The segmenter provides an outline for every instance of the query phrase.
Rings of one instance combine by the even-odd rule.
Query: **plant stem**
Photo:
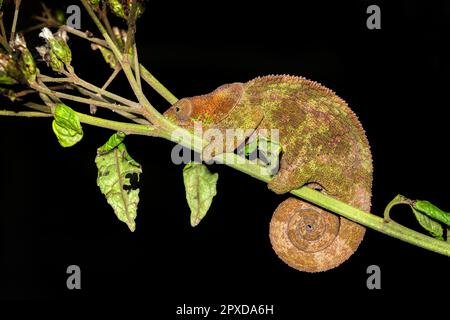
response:
[[[134,134],[148,136],[159,137],[167,139],[169,138],[164,132],[160,132],[151,126],[121,122],[99,118],[81,113],[75,112],[82,123],[117,131],[123,132],[127,134]],[[18,112],[7,110],[0,110],[0,116],[29,117],[53,117],[53,114],[46,111],[50,111],[48,106],[34,103],[27,103],[25,105],[31,108],[43,111],[22,111]]]
[[[6,116],[25,117],[51,117],[54,115],[50,114],[36,111],[19,111],[19,112],[7,110],[0,110],[0,116]]]
[[[94,105],[105,108],[115,111],[117,110],[134,113],[140,114],[142,113],[140,109],[134,108],[129,107],[112,103],[104,102],[92,99],[89,99],[81,97],[50,90],[37,84],[31,84],[32,88],[42,93],[56,97],[69,100],[78,102],[90,105]]]
[[[21,4],[21,0],[15,0],[15,9],[13,21],[10,36],[10,42],[11,44],[14,40],[17,24],[19,12],[20,6]]]
[[[140,69],[139,71],[141,78],[155,90],[159,94],[167,101],[171,104],[174,104],[178,99],[160,82],[141,64],[139,64]],[[84,39],[100,45],[104,47],[109,49],[109,45],[105,40],[92,37],[88,36],[86,32],[82,32],[67,26],[62,26],[66,31],[80,37]],[[132,64],[132,68],[135,70],[136,68],[134,64]]]
[[[143,80],[148,84],[159,94],[167,101],[171,104],[173,104],[179,100],[161,83],[142,65],[140,65],[140,73]]]
[[[172,123],[166,120],[150,103],[146,97],[140,89],[137,83],[132,70],[129,63],[123,59],[122,54],[113,41],[105,29],[90,5],[87,0],[81,0],[82,3],[107,42],[109,47],[112,51],[119,62],[128,80],[133,91],[139,102],[144,110],[143,114],[152,124],[156,123],[160,126],[167,126],[166,130],[167,129],[176,129],[176,126]]]
[[[128,99],[122,97],[111,92],[107,91],[92,84],[80,78],[74,73],[73,72],[68,74],[67,74],[73,81],[74,83],[79,85],[87,89],[97,93],[114,100],[132,108],[139,109],[140,107],[141,106],[137,103]]]
[[[133,53],[134,59],[133,64],[135,73],[135,77],[137,81],[139,89],[140,90],[142,91],[142,87],[141,80],[139,64],[137,48],[136,43],[134,43],[133,48]]]
[[[6,31],[4,25],[3,18],[3,14],[4,14],[2,10],[0,13],[0,30],[1,36],[5,39],[7,39]]]
[[[88,32],[83,32],[66,25],[62,26],[62,28],[66,31],[77,36],[87,40],[93,43],[95,43],[104,47],[108,47],[108,45],[106,41],[102,39],[95,38],[88,35]]]
[[[1,36],[0,37],[0,41],[2,45],[6,51],[11,52],[11,49],[8,43],[5,29],[3,19],[3,11],[0,11],[0,32]]]
[[[363,211],[346,204],[312,189],[305,187],[292,191],[291,193],[330,211],[343,216],[355,222],[380,232],[386,234],[422,248],[445,255],[450,257],[450,243],[440,240],[435,239],[405,227],[393,221],[386,222],[380,217]]]
[[[166,138],[166,136],[152,127],[144,125],[114,121],[100,118],[76,112],[76,113],[80,120],[80,122],[95,126],[123,132],[127,134],[134,134],[148,136],[159,137]]]
[[[137,123],[145,125],[152,125],[146,120],[136,115],[124,111],[116,110],[117,113],[122,116]],[[89,97],[96,100],[107,102],[107,100],[101,96],[92,92],[81,87],[76,86],[75,89],[77,89],[80,93]]]
[[[108,87],[117,76],[121,70],[121,68],[118,64],[113,71],[113,73],[111,75],[104,84],[101,89],[104,90]]]

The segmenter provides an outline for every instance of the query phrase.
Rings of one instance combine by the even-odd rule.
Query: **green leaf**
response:
[[[184,183],[186,194],[186,199],[191,210],[190,221],[191,224],[194,228],[204,218],[211,205],[213,198],[217,193],[216,189],[218,177],[218,173],[212,174],[204,164],[202,164],[191,162],[184,167],[183,172]]]
[[[74,145],[82,139],[83,135],[83,131],[78,117],[76,113],[71,108],[64,104],[61,103],[56,105],[54,113],[54,119],[52,125],[53,130],[58,139],[61,146],[65,147],[69,147]]]
[[[109,203],[113,208],[116,215],[119,220],[126,223],[131,231],[135,231],[135,221],[137,214],[137,208],[139,201],[139,188],[133,188],[131,181],[132,176],[136,176],[138,182],[142,171],[141,166],[129,155],[123,142],[123,133],[117,133],[110,138],[107,143],[97,150],[97,155],[95,160],[98,170],[97,184]]]
[[[414,202],[414,207],[418,210],[430,217],[447,225],[448,226],[450,226],[450,214],[440,209],[428,201],[420,200],[418,200]]]
[[[440,240],[444,240],[444,230],[441,224],[432,217],[431,218],[424,212],[420,212],[423,210],[435,210],[436,208],[426,201],[414,201],[405,197],[401,195],[397,195],[386,207],[384,213],[384,218],[385,222],[391,221],[390,214],[390,210],[395,206],[401,204],[405,204],[409,206],[412,210],[419,224],[426,230],[434,237]],[[419,207],[422,209],[420,211]]]
[[[420,225],[425,229],[434,237],[440,240],[444,240],[443,237],[443,232],[444,232],[443,228],[441,224],[435,221],[424,214],[420,212],[413,207],[411,207],[416,218]]]
[[[109,139],[102,147],[98,148],[97,153],[100,154],[104,154],[109,152],[120,145],[123,141],[126,135],[122,132],[118,132],[114,134],[109,138]]]

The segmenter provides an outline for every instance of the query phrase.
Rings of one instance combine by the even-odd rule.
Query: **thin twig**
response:
[[[127,32],[127,36],[125,46],[123,52],[125,53],[125,57],[127,57],[127,55],[132,47],[135,43],[136,24],[137,16],[137,7],[138,3],[137,0],[132,0],[132,3],[131,8],[127,22],[128,28]]]
[[[95,43],[104,47],[108,47],[108,45],[106,41],[101,39],[90,36],[90,32],[89,31],[83,32],[66,25],[63,25],[61,28],[69,33],[70,33],[79,37],[87,40],[93,43]]]
[[[13,21],[11,30],[10,39],[10,43],[12,43],[14,41],[17,24],[19,12],[20,7],[21,3],[22,0],[15,0],[15,9]]]
[[[4,15],[3,11],[1,12],[0,13],[0,30],[2,37],[6,39],[7,38],[6,31],[4,26],[3,17],[3,13]]]
[[[171,104],[174,104],[179,99],[175,96],[160,82],[140,63],[140,68],[139,72],[142,79],[159,94],[167,101]],[[104,40],[96,38],[92,38],[86,35],[86,33],[91,33],[88,31],[85,33],[69,27],[63,26],[67,32],[71,33],[84,39],[100,45],[108,49],[109,49],[108,43]],[[134,64],[132,64],[132,68],[135,70],[136,68]]]
[[[103,1],[102,6],[99,13],[101,19],[106,28],[106,30],[113,41],[116,45],[120,46],[117,40],[114,35],[114,33],[108,18],[108,10],[107,6],[106,1]]]
[[[7,110],[0,110],[0,116],[7,116],[26,117],[51,117],[52,115],[53,114],[44,113],[36,111],[19,111],[19,112]]]
[[[110,77],[108,79],[101,88],[101,90],[106,90],[106,89],[112,82],[114,80],[121,70],[121,69],[120,65],[117,65],[114,70]]]
[[[127,123],[104,119],[87,115],[79,112],[75,112],[78,117],[80,122],[95,126],[113,130],[123,132],[127,134],[135,134],[148,136],[161,137],[168,138],[164,135],[160,135],[160,133],[152,127],[147,125],[143,125],[137,124]],[[0,116],[30,117],[53,117],[53,114],[44,112],[32,111],[22,111],[18,112],[7,110],[0,110]],[[48,110],[46,105],[41,105],[34,103],[28,103],[25,105],[33,109],[42,110]]]
[[[134,64],[135,78],[136,78],[139,89],[142,91],[142,86],[140,72],[138,56],[137,48],[136,43],[134,43],[133,48]]]
[[[40,85],[36,84],[31,84],[31,87],[40,92],[50,96],[51,97],[55,97],[65,99],[82,103],[90,105],[94,105],[112,110],[113,111],[117,111],[117,110],[140,114],[142,113],[141,109],[135,108],[131,108],[123,105],[119,105],[114,103],[107,103],[92,99],[88,99],[80,97],[51,90]]]
[[[128,119],[140,124],[147,125],[152,125],[146,119],[142,118],[137,115],[133,114],[123,111],[117,110],[116,112],[120,115]],[[108,102],[108,100],[107,100],[101,96],[88,90],[78,86],[74,86],[80,93],[93,99],[101,101]]]
[[[163,117],[150,103],[146,97],[143,93],[139,88],[130,65],[124,61],[122,54],[108,34],[105,28],[100,21],[90,5],[87,0],[81,0],[81,1],[94,22],[100,31],[107,42],[110,48],[121,65],[122,68],[134,93],[142,107],[144,116],[153,124],[158,123],[158,125],[167,127],[168,128],[174,128],[175,125]]]
[[[11,52],[11,49],[8,43],[5,29],[3,19],[3,11],[1,11],[0,14],[0,32],[1,36],[0,37],[0,41],[2,45],[5,49],[6,51]]]
[[[137,103],[128,99],[122,97],[98,87],[78,77],[74,72],[70,73],[65,71],[62,72],[68,77],[64,78],[54,78],[44,75],[39,75],[39,79],[45,82],[65,82],[74,83],[94,92],[98,93],[104,96],[121,103],[132,108],[139,109],[140,105]]]

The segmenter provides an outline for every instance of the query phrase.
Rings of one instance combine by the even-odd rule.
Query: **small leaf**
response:
[[[113,134],[105,144],[101,147],[97,149],[97,153],[100,154],[104,154],[109,152],[120,145],[123,141],[125,137],[125,133],[121,132],[116,132],[118,133]]]
[[[428,201],[422,200],[416,200],[414,203],[414,208],[415,208],[430,217],[447,225],[448,226],[450,226],[450,214],[440,209]]]
[[[218,177],[218,173],[212,174],[204,164],[201,164],[192,162],[187,164],[183,170],[183,175],[187,201],[191,210],[190,221],[191,224],[194,228],[204,218],[211,205],[213,198],[217,193],[216,189]]]
[[[107,143],[97,150],[97,155],[95,160],[98,170],[97,184],[111,206],[119,220],[126,223],[131,231],[135,231],[135,219],[137,215],[137,208],[139,201],[139,188],[132,187],[131,179],[133,175],[136,176],[138,182],[142,170],[141,166],[129,155],[123,142],[123,133],[117,133],[110,138]]]
[[[411,207],[416,218],[420,225],[425,229],[434,237],[440,240],[444,240],[443,237],[443,228],[441,224],[435,221],[424,214],[415,209],[415,208]]]
[[[54,113],[54,119],[52,125],[53,130],[58,139],[61,146],[65,147],[69,147],[74,145],[81,140],[83,136],[83,131],[79,119],[77,115],[71,108],[64,104],[61,103],[56,105]]]

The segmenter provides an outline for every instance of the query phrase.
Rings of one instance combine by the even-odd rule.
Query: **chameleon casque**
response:
[[[202,121],[203,129],[216,128],[222,131],[231,128],[254,129],[278,129],[282,151],[279,170],[268,184],[268,188],[278,194],[282,194],[306,185],[367,212],[371,210],[372,162],[370,148],[364,131],[358,119],[345,102],[329,89],[313,81],[300,77],[282,75],[258,77],[246,83],[225,84],[208,94],[180,99],[163,114],[182,127],[193,130],[194,121]],[[315,272],[328,270],[339,265],[350,257],[356,250],[364,236],[365,228],[342,217],[339,217],[313,205],[295,198],[289,198],[278,206],[273,215],[270,225],[270,239],[274,250],[281,259],[290,266],[302,271]],[[231,146],[226,146],[224,152],[233,152],[237,144],[246,142],[241,141]]]

